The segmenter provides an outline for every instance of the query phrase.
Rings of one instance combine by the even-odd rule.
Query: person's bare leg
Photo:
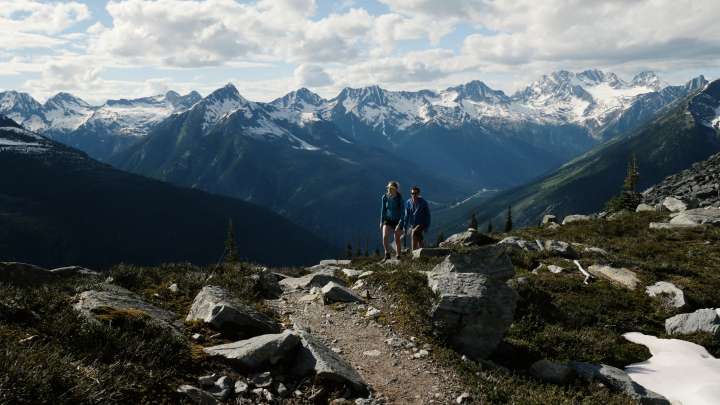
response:
[[[387,258],[389,254],[390,248],[391,250],[390,243],[390,238],[391,230],[389,226],[387,225],[383,225],[382,230],[383,243],[384,253],[384,257]]]
[[[415,228],[413,228],[412,231],[411,236],[412,246],[412,250],[416,250],[418,245],[418,236],[417,232]]]
[[[395,237],[396,257],[399,258],[401,254],[402,250],[401,251],[401,246],[402,230],[396,228],[394,237]]]

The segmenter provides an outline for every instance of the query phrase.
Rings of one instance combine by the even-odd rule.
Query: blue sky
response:
[[[552,71],[562,69],[578,71],[591,68],[613,71],[628,79],[642,70],[655,70],[667,83],[681,83],[701,73],[712,79],[720,75],[720,25],[715,20],[720,13],[720,2],[709,0],[598,1],[560,0],[531,1],[457,0],[270,0],[248,1],[218,0],[13,1],[0,0],[0,88],[27,91],[41,101],[59,91],[68,91],[96,104],[110,98],[147,96],[172,89],[182,92],[197,90],[203,94],[232,81],[246,98],[265,102],[304,85],[326,97],[333,97],[342,87],[378,84],[388,89],[439,89],[479,78],[492,87],[511,92]]]

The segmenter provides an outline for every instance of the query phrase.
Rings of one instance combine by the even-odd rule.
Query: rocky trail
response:
[[[402,336],[388,326],[383,326],[372,316],[368,316],[368,308],[386,308],[388,304],[380,298],[370,298],[368,304],[356,303],[324,305],[320,295],[313,297],[302,291],[285,293],[280,299],[268,303],[281,314],[287,316],[292,324],[313,334],[351,364],[370,387],[374,398],[385,403],[404,404],[454,403],[462,394],[462,387],[454,370],[442,367],[434,362],[429,354],[430,346],[416,344],[413,336]]]

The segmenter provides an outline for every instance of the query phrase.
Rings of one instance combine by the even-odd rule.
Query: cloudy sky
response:
[[[329,98],[343,87],[377,84],[390,89],[439,89],[478,78],[492,87],[511,92],[544,74],[558,69],[579,70],[594,68],[614,71],[627,79],[641,70],[655,70],[669,83],[680,83],[701,73],[710,79],[720,77],[720,1],[714,0],[380,0],[273,0],[244,1],[224,0],[166,0],[70,1],[0,0],[0,89],[26,90],[41,101],[59,91],[67,91],[97,103],[109,98],[134,97],[160,93],[170,89],[185,92],[194,89],[204,94],[228,82],[234,83],[245,97],[265,102],[303,85]]]

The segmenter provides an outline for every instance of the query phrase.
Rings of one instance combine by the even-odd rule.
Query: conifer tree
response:
[[[626,178],[624,179],[623,188],[624,191],[633,193],[636,192],[637,183],[639,179],[639,170],[636,156],[634,153],[628,163],[628,168]]]
[[[234,225],[232,219],[229,219],[226,241],[225,242],[225,262],[230,263],[234,263],[238,262],[238,256]]]
[[[445,236],[442,232],[438,234],[436,245],[437,246],[439,247],[440,243],[443,243],[441,242],[445,241]]]
[[[491,221],[488,221],[487,228],[487,234],[491,234],[493,231],[493,226]]]
[[[348,243],[346,249],[346,256],[349,260],[350,259],[353,257],[353,249],[351,243]]]
[[[477,230],[478,228],[478,221],[477,221],[475,213],[472,213],[471,216],[469,224],[468,229],[473,230]]]
[[[509,205],[507,212],[506,220],[505,225],[505,232],[509,232],[512,231],[513,226],[512,217],[511,208]]]

